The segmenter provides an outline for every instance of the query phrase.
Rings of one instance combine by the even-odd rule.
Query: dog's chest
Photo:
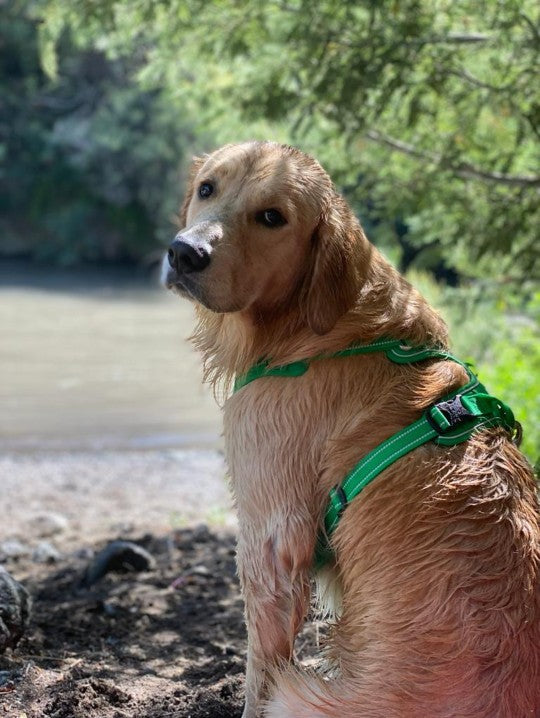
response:
[[[329,434],[328,412],[322,412],[320,399],[301,380],[285,383],[275,379],[262,379],[241,390],[227,401],[224,410],[224,432],[227,460],[234,492],[237,500],[269,497],[277,492],[285,493],[317,474],[322,448]]]

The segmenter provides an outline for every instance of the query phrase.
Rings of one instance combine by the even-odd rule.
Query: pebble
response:
[[[13,682],[18,673],[10,670],[0,670],[0,687]]]
[[[192,539],[194,542],[205,543],[210,540],[211,536],[209,529],[207,525],[203,523],[196,525],[192,530]]]
[[[41,538],[45,538],[65,532],[69,526],[69,520],[65,515],[53,512],[47,512],[36,516],[31,520],[33,531]]]
[[[30,547],[16,539],[9,539],[0,543],[0,556],[3,560],[8,559],[17,559],[30,555]]]
[[[203,565],[196,565],[191,569],[190,573],[194,574],[195,575],[202,576],[206,577],[210,575],[210,570],[209,572],[208,568]]]
[[[36,546],[32,554],[33,561],[40,563],[54,563],[61,558],[60,552],[49,542],[45,541],[41,541]]]

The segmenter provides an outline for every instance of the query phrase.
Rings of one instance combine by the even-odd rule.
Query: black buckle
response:
[[[475,417],[463,404],[460,393],[451,399],[434,404],[425,412],[425,418],[433,429],[440,435],[445,433],[458,426],[468,419]]]

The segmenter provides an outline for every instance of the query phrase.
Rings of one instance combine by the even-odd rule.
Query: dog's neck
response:
[[[218,314],[201,307],[196,308],[199,322],[191,339],[204,358],[205,380],[215,386],[222,383],[229,387],[236,374],[244,372],[262,358],[270,358],[273,364],[281,364],[344,348],[353,342],[369,342],[381,336],[398,338],[410,343],[446,347],[448,338],[446,324],[420,294],[373,248],[373,257],[363,285],[359,287],[356,304],[340,318],[329,332],[319,336],[313,331],[297,306],[279,308],[271,312],[261,312],[253,309],[227,314]]]

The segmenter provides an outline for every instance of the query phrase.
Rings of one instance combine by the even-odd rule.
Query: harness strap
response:
[[[315,568],[322,566],[334,556],[329,541],[347,505],[386,468],[416,448],[432,440],[437,444],[449,446],[464,442],[477,430],[501,425],[512,434],[516,425],[513,413],[508,406],[491,395],[478,391],[479,387],[484,388],[470,371],[471,380],[467,385],[453,392],[427,409],[420,419],[394,434],[362,458],[346,476],[342,483],[331,489],[324,519],[324,529],[318,534],[314,564]]]
[[[267,377],[298,377],[307,372],[312,362],[324,359],[338,358],[356,355],[362,355],[380,352],[384,352],[389,360],[399,364],[404,364],[416,362],[431,358],[449,359],[458,363],[466,368],[465,364],[445,350],[440,348],[412,347],[405,344],[399,340],[383,338],[368,344],[353,344],[346,348],[333,353],[323,353],[307,359],[297,361],[282,365],[271,365],[270,360],[264,359],[251,367],[245,374],[237,376],[234,385],[234,392],[239,390],[254,380]]]
[[[343,481],[330,491],[328,504],[324,518],[324,528],[318,534],[314,564],[315,568],[322,566],[334,555],[329,541],[347,505],[386,468],[416,448],[430,441],[442,446],[451,446],[465,441],[477,430],[501,425],[512,435],[515,429],[519,438],[521,429],[509,407],[495,397],[490,395],[467,365],[442,348],[412,347],[397,340],[383,338],[366,345],[356,344],[332,354],[322,354],[310,359],[293,362],[282,366],[271,366],[267,359],[255,365],[244,375],[236,379],[234,390],[238,390],[255,379],[266,377],[297,377],[303,375],[309,368],[311,361],[377,352],[384,352],[390,361],[400,364],[414,363],[432,358],[455,361],[466,369],[469,380],[465,385],[450,393],[426,409],[418,420],[391,436],[362,458],[346,476]]]

